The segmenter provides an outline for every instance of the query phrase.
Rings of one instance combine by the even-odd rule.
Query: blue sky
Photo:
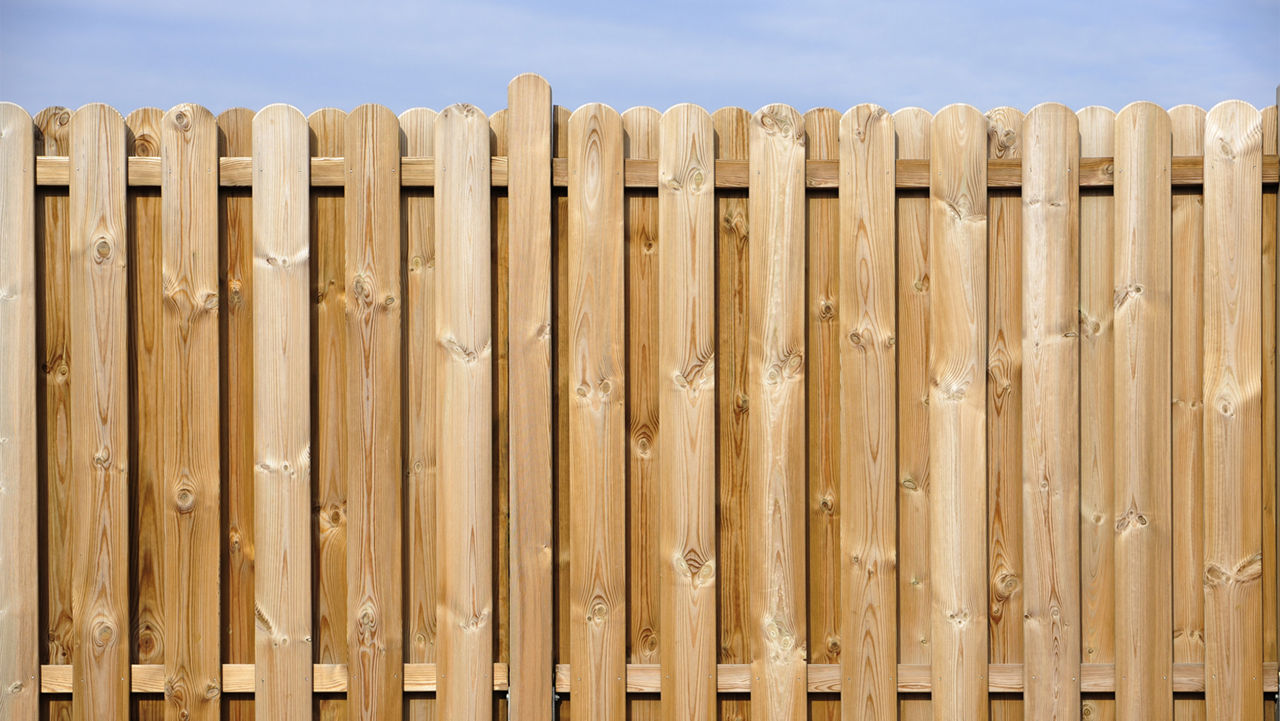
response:
[[[381,102],[396,111],[468,101],[491,113],[505,105],[505,84],[519,72],[539,72],[551,81],[555,102],[572,108],[590,101],[664,108],[685,100],[707,106],[740,105],[753,110],[769,102],[787,102],[801,109],[872,102],[894,109],[915,104],[934,111],[951,102],[968,102],[984,109],[1006,104],[1025,109],[1043,101],[1120,107],[1134,100],[1210,105],[1236,97],[1260,106],[1273,104],[1280,77],[1280,0],[1073,0],[1053,3],[916,0],[841,2],[830,0],[699,2],[692,0],[521,2],[478,0],[461,3],[360,0],[0,0],[0,97],[35,111],[48,105],[105,101],[126,113],[139,106],[197,102],[216,112],[239,105],[255,108],[286,101],[307,112],[329,105],[349,109],[363,102]]]

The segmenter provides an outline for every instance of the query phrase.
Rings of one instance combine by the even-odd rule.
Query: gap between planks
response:
[[[989,664],[989,691],[993,693],[1022,693],[1024,689],[1023,664]],[[1081,691],[1085,693],[1110,693],[1115,691],[1115,664],[1081,664]],[[660,666],[656,664],[627,664],[627,693],[659,693],[661,684]],[[346,664],[314,664],[314,693],[344,693],[347,689],[348,676]],[[842,689],[839,664],[809,664],[807,686],[809,693],[837,693]],[[750,664],[718,664],[718,693],[748,693],[751,687]],[[930,689],[930,666],[926,664],[898,664],[897,689],[899,693],[928,693]],[[404,692],[436,692],[436,664],[430,663],[403,664]],[[133,664],[131,684],[133,693],[164,693],[164,666],[159,664]],[[1180,693],[1201,693],[1205,690],[1204,665],[1199,663],[1173,664],[1173,691]],[[254,664],[223,664],[223,693],[254,693]],[[70,694],[72,689],[72,665],[42,665],[41,670],[41,692],[47,694]],[[1277,662],[1263,663],[1263,690],[1267,693],[1276,693],[1279,680]],[[555,670],[555,689],[557,693],[570,693],[570,664],[557,664]],[[508,691],[508,664],[494,663],[494,691]]]
[[[406,187],[430,187],[434,184],[435,164],[431,157],[402,157],[400,166],[401,186]],[[311,160],[311,185],[315,187],[344,187],[345,160],[339,157],[318,157]],[[70,165],[67,156],[37,156],[36,161],[36,181],[38,186],[67,186],[69,181]],[[1080,160],[1080,187],[1109,187],[1113,185],[1113,159],[1109,157],[1085,157]],[[128,158],[128,185],[138,187],[159,187],[161,180],[161,158],[133,156]],[[901,159],[896,162],[896,187],[900,189],[927,189],[929,185],[929,160]],[[988,160],[988,188],[1017,188],[1022,182],[1021,158]],[[220,185],[224,187],[251,187],[252,157],[222,157],[220,161]],[[839,184],[839,160],[809,160],[806,164],[806,188],[837,189]],[[624,185],[630,188],[653,188],[657,186],[657,160],[627,159],[624,164]],[[1203,180],[1203,156],[1176,156],[1172,158],[1171,183],[1175,186],[1201,185]],[[717,160],[715,174],[716,188],[747,188],[749,175],[748,160]],[[505,188],[508,184],[508,157],[495,155],[491,160],[491,185]],[[1280,182],[1280,157],[1266,154],[1263,158],[1262,183]],[[555,187],[567,187],[568,166],[566,157],[552,160],[552,180]]]

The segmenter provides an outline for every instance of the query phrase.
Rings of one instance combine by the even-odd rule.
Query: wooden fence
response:
[[[1125,108],[943,109],[745,109],[557,107],[539,76],[514,79],[507,108],[488,117],[477,108],[300,112],[283,105],[213,114],[193,104],[121,115],[103,104],[36,113],[0,103],[0,718],[561,719],[1261,719],[1277,688],[1276,377],[1277,108],[1131,105]]]

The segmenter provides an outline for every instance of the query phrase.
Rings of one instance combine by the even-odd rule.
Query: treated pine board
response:
[[[252,121],[256,181],[253,196],[253,287],[258,307],[271,310],[253,315],[254,507],[271,511],[255,515],[255,608],[257,613],[255,712],[260,719],[309,719],[311,715],[308,675],[312,662],[310,544],[311,418],[309,201],[309,129],[303,115],[293,106],[278,104],[265,107]]]
[[[568,437],[569,377],[570,347],[562,330],[570,326],[569,284],[553,280],[553,328],[555,429],[553,438],[554,468],[554,506],[553,510],[554,538],[553,606],[554,610],[554,657],[556,661],[566,661],[569,657],[571,620],[570,615],[569,520],[572,503],[568,473],[569,446],[565,441]],[[567,268],[568,219],[568,199],[565,191],[553,192],[553,279],[560,278]],[[569,109],[553,104],[553,157],[567,163]],[[562,698],[555,701],[555,717],[561,721],[572,718],[569,700]]]
[[[663,113],[659,130],[659,167],[663,182],[658,191],[659,233],[664,249],[659,258],[659,448],[659,471],[663,502],[659,545],[661,595],[663,602],[659,653],[663,671],[661,690],[664,719],[710,719],[716,703],[713,667],[716,659],[716,489],[715,252],[714,139],[711,118],[702,108],[682,103]]]
[[[508,281],[510,469],[511,689],[508,713],[515,718],[549,721],[554,710],[550,689],[545,679],[553,662],[552,633],[552,557],[551,256],[551,196],[552,108],[550,87],[545,79],[531,73],[515,77],[508,86],[509,202]]]
[[[898,551],[898,659],[904,663],[929,663],[931,586],[929,572],[929,421],[927,356],[930,303],[929,200],[920,192],[896,196],[897,298],[897,387],[895,397],[898,433],[897,522],[900,540]],[[908,108],[893,114],[898,158],[929,158],[931,115],[920,108]],[[931,704],[928,698],[900,698],[898,710],[903,721],[920,721],[931,718]]]
[[[718,192],[715,202],[716,301],[717,465],[717,604],[716,623],[719,646],[716,661],[723,663],[749,663],[748,631],[749,568],[747,557],[747,421],[750,411],[747,395],[747,325],[749,233],[747,197],[741,192]],[[749,129],[751,114],[741,107],[724,107],[712,114],[716,159],[746,159],[749,154]],[[750,713],[750,700],[738,698],[718,698],[720,717],[728,721],[743,721]]]
[[[1277,395],[1277,329],[1276,325],[1277,247],[1277,200],[1280,195],[1280,187],[1273,187],[1263,192],[1262,205],[1263,290],[1262,297],[1263,331],[1263,444],[1276,436]],[[1277,609],[1277,549],[1271,539],[1279,539],[1277,527],[1277,455],[1268,451],[1264,444],[1262,501],[1263,575],[1263,644],[1264,664],[1277,660],[1277,623],[1280,613]],[[1276,104],[1262,108],[1262,151],[1264,155],[1264,173],[1266,155],[1275,154],[1280,141],[1280,121]],[[1265,712],[1276,711],[1276,700],[1265,701]]]
[[[933,299],[929,323],[929,351],[930,555],[932,591],[933,707],[934,719],[985,719],[989,715],[985,677],[987,672],[986,515],[985,379],[987,332],[987,277],[986,118],[972,106],[952,105],[937,113],[932,126],[929,240]]]
[[[1115,470],[1114,511],[1116,595],[1115,641],[1118,681],[1116,699],[1119,719],[1171,716],[1173,696],[1168,674],[1172,660],[1172,584],[1170,428],[1171,331],[1170,296],[1171,207],[1169,177],[1171,126],[1166,111],[1149,103],[1135,103],[1118,113],[1115,128],[1116,165],[1114,251],[1114,456]]]
[[[1172,237],[1171,332],[1172,354],[1171,387],[1173,398],[1171,407],[1173,523],[1173,663],[1204,662],[1203,524],[1203,504],[1181,499],[1201,499],[1204,493],[1203,438],[1203,285],[1203,194],[1200,189],[1186,188],[1172,194]],[[1195,106],[1181,105],[1170,109],[1173,153],[1201,152],[1203,147],[1205,110]],[[1174,717],[1182,721],[1195,721],[1206,718],[1203,698],[1174,698]]]
[[[437,446],[439,477],[450,480],[437,488],[437,507],[450,510],[437,517],[438,638],[437,656],[441,679],[437,703],[441,718],[489,719],[493,707],[482,694],[492,687],[493,620],[492,527],[492,383],[489,170],[489,122],[483,112],[471,105],[453,105],[440,112],[435,125],[435,145],[438,155],[435,212],[437,248],[436,316],[437,388],[440,418]]]
[[[25,110],[11,103],[0,101],[0,255],[6,260],[0,270],[0,338],[6,339],[0,347],[0,479],[0,495],[6,500],[0,506],[0,649],[0,716],[11,719],[36,718],[39,710],[38,647],[39,604],[37,519],[38,515],[37,439],[35,386],[36,368],[36,280],[34,164],[34,123]]]
[[[573,502],[570,521],[571,626],[570,658],[579,690],[574,711],[593,719],[622,719],[625,714],[625,685],[626,590],[625,503],[626,488],[625,425],[625,295],[616,291],[624,285],[624,247],[622,167],[623,133],[620,114],[605,105],[589,104],[576,110],[569,120],[569,232],[566,282],[570,284],[571,320],[566,332],[570,350],[569,381],[574,393],[569,406],[569,483]]]
[[[625,203],[627,362],[628,522],[628,663],[659,663],[658,645],[661,605],[659,581],[661,558],[653,551],[660,537],[660,491],[657,464],[659,415],[657,360],[658,344],[658,211],[656,191],[630,191]],[[658,130],[661,114],[652,107],[634,107],[622,113],[624,152],[628,158],[656,158],[658,151]],[[660,701],[632,699],[629,703],[629,718],[633,721],[649,721],[660,718]]]
[[[988,261],[990,282],[988,288],[988,351],[986,393],[987,414],[988,560],[989,661],[996,664],[1023,661],[1023,615],[1024,589],[1022,527],[1022,304],[1023,284],[1022,201],[1017,189],[993,189],[988,195]],[[1022,112],[1009,106],[988,110],[987,159],[1021,159],[1024,143]],[[1023,699],[994,698],[990,701],[992,721],[1023,721]]]
[[[402,711],[402,685],[397,675],[402,664],[401,478],[401,268],[398,170],[400,125],[386,107],[365,104],[352,111],[346,122],[345,252],[346,388],[348,542],[347,547],[347,637],[351,682],[348,692],[348,708],[351,718],[371,719]]]
[[[74,161],[70,187],[70,355],[80,360],[72,367],[71,430],[71,501],[73,565],[72,604],[73,719],[125,718],[129,707],[128,590],[128,440],[127,257],[125,205],[125,123],[117,112],[102,104],[87,104],[73,113],[70,126],[70,153]]]
[[[405,412],[406,526],[404,557],[406,646],[405,663],[430,663],[435,662],[437,581],[436,577],[437,455],[436,353],[433,344],[435,317],[435,283],[434,198],[427,190],[403,192],[401,219],[408,262],[405,270],[406,334]],[[436,111],[417,107],[399,115],[403,153],[433,155]],[[407,698],[408,717],[414,721],[427,721],[436,717],[434,699]]]
[[[1080,487],[1079,396],[1079,185],[1079,121],[1073,111],[1059,104],[1041,104],[1027,114],[1023,127],[1024,148],[1022,205],[1023,257],[1022,294],[1023,426],[1023,542],[1025,558],[1024,678],[1026,715],[1035,719],[1069,719],[1080,714],[1080,610],[1079,491]]]
[[[1211,718],[1260,718],[1262,713],[1262,680],[1256,670],[1262,663],[1262,605],[1261,474],[1262,470],[1261,343],[1261,199],[1260,186],[1261,114],[1246,102],[1226,100],[1209,111],[1205,121],[1204,251],[1204,397],[1208,406],[1204,415],[1205,617],[1206,711]]]
[[[754,408],[748,420],[748,562],[752,566],[749,611],[753,675],[761,679],[752,689],[753,716],[760,718],[800,718],[807,707],[803,669],[807,661],[806,594],[804,581],[805,391],[806,372],[804,306],[805,284],[804,220],[804,128],[802,115],[786,105],[769,105],[753,115],[749,133],[753,170],[749,201],[753,246],[749,261],[749,300],[748,393]]]
[[[494,602],[492,616],[494,625],[493,638],[494,662],[506,662],[509,657],[509,604],[510,600],[509,551],[509,476],[508,360],[509,340],[508,316],[509,268],[508,238],[509,234],[509,197],[498,192],[490,203],[492,263],[491,288],[493,367],[493,466],[491,515],[494,529],[505,529],[494,534],[493,559]],[[507,150],[507,110],[502,109],[489,116],[491,154],[505,154]],[[499,719],[505,718],[506,698],[500,697],[493,700],[493,716]]]
[[[879,106],[863,104],[846,111],[840,122],[842,182],[840,191],[838,308],[839,388],[841,468],[840,570],[844,610],[841,637],[847,640],[842,649],[842,706],[844,718],[897,719],[896,674],[897,652],[897,493],[896,352],[897,330],[894,173],[895,131],[892,116]]]
[[[1080,415],[1091,420],[1081,425],[1081,608],[1082,662],[1087,663],[1113,663],[1115,658],[1114,491],[1114,339],[1113,232],[1114,198],[1107,192],[1093,191],[1080,197]],[[1082,154],[1113,153],[1115,112],[1093,105],[1078,112]],[[1115,717],[1115,700],[1092,698],[1082,700],[1082,712],[1099,721],[1109,721]]]
[[[175,719],[216,719],[220,717],[219,535],[220,529],[220,415],[218,387],[208,381],[219,374],[219,333],[217,185],[217,129],[215,117],[203,107],[183,103],[167,111],[161,124],[161,152],[163,165],[161,274],[157,300],[161,306],[158,331],[161,392],[158,397],[162,484],[166,501],[163,512],[164,570],[162,605],[165,621],[166,715]]]

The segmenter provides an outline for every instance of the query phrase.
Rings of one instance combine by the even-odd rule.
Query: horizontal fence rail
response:
[[[506,109],[324,109],[307,116],[287,105],[214,114],[195,104],[121,114],[102,104],[37,112],[0,104],[0,719],[636,719],[1261,719],[1277,711],[1277,575],[1277,110],[1231,100],[1215,106],[996,109],[766,108],[560,108],[540,76],[513,79]]]

